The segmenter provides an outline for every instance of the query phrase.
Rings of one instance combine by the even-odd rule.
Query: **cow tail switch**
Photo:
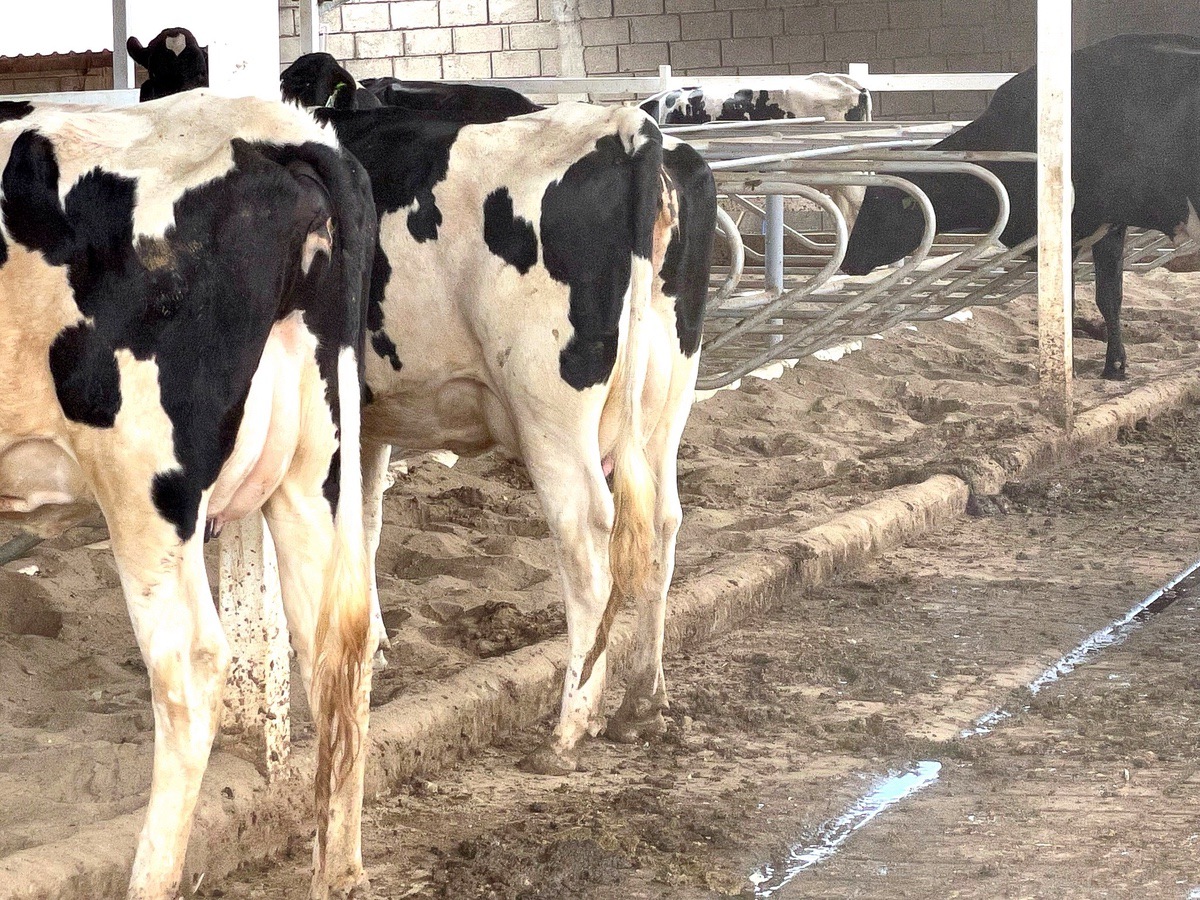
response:
[[[314,718],[317,741],[317,767],[315,784],[318,866],[323,872],[329,829],[331,794],[351,783],[355,765],[363,765],[363,743],[369,710],[370,662],[375,650],[370,623],[370,600],[365,536],[363,527],[361,469],[359,452],[359,400],[357,359],[352,348],[342,348],[338,368],[340,428],[340,446],[350,451],[340,453],[340,489],[333,545],[315,630],[312,695],[315,701]]]

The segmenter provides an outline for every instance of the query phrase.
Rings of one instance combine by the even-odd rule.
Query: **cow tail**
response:
[[[628,323],[622,355],[618,362],[621,384],[619,427],[612,455],[612,482],[614,506],[614,523],[610,543],[610,567],[613,579],[613,592],[601,626],[606,633],[623,599],[635,596],[649,578],[657,556],[656,510],[657,482],[646,455],[646,436],[643,430],[642,402],[649,363],[647,318],[651,313],[654,235],[661,193],[662,135],[649,118],[639,115],[630,125],[629,144],[633,157],[633,241],[630,284],[627,297]]]
[[[362,514],[362,490],[358,430],[360,402],[357,363],[350,348],[344,348],[338,363],[338,389],[340,420],[340,486],[333,545],[317,619],[314,640],[315,661],[312,678],[317,751],[315,802],[320,867],[324,868],[331,796],[350,778],[363,748],[369,704],[369,662],[374,652],[371,629],[368,572]]]
[[[369,710],[370,662],[377,646],[370,619],[369,573],[364,526],[360,439],[363,337],[362,300],[366,297],[371,257],[363,247],[340,247],[348,285],[345,332],[337,359],[337,383],[339,484],[332,548],[315,627],[312,690],[317,750],[315,804],[319,866],[324,870],[332,794],[355,775],[355,765],[363,762]],[[366,248],[374,247],[373,206],[359,219]],[[356,790],[350,815],[360,815],[362,794]]]

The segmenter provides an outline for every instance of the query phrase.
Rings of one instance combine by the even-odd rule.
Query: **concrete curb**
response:
[[[965,465],[962,475],[936,474],[921,483],[885,490],[875,500],[802,533],[785,552],[744,555],[731,565],[692,579],[672,596],[666,639],[670,649],[700,642],[780,604],[797,589],[812,587],[886,549],[904,543],[964,514],[970,493],[996,494],[1004,485],[1114,441],[1120,428],[1200,400],[1200,376],[1185,375],[1145,386],[1078,416],[1072,436],[1045,427],[1004,445],[990,457]],[[428,775],[513,731],[535,723],[555,710],[566,655],[564,641],[556,639],[466,668],[429,691],[399,698],[372,712],[372,751],[367,774],[367,796],[374,796],[413,775]],[[277,853],[296,837],[307,840],[312,830],[307,815],[314,758],[310,747],[296,745],[284,774],[269,786],[253,767],[228,753],[216,753],[211,760],[190,843],[188,870],[219,878],[247,862]],[[83,829],[71,838],[13,854],[0,861],[0,900],[90,900],[123,896],[142,813],[138,812]],[[613,631],[611,646],[614,669],[621,671],[632,649],[633,624],[627,616]]]

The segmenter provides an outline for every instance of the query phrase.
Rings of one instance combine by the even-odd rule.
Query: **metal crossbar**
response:
[[[911,130],[902,137],[875,122],[867,129],[825,124],[789,130],[786,136],[765,143],[757,133],[745,142],[727,139],[721,131],[698,135],[697,145],[710,161],[723,202],[728,222],[767,226],[769,197],[805,199],[828,215],[834,230],[809,233],[779,222],[790,251],[784,253],[782,283],[774,284],[763,252],[745,245],[744,233],[721,223],[732,264],[714,266],[713,281],[719,287],[710,301],[698,388],[717,389],[780,359],[795,359],[860,338],[876,335],[905,322],[935,321],[973,306],[998,306],[1037,289],[1036,236],[1011,249],[998,242],[1009,216],[1009,197],[1001,181],[980,163],[1035,161],[1034,153],[922,150],[956,123],[925,126],[921,136]],[[849,236],[843,215],[822,191],[853,186],[896,187],[912,197],[926,219],[918,250],[899,264],[856,279],[838,273]],[[937,234],[935,213],[927,195],[904,177],[905,173],[959,173],[984,181],[997,197],[999,216],[983,235]],[[1160,233],[1131,230],[1126,244],[1125,268],[1139,274],[1162,265],[1190,243],[1177,248]],[[1076,281],[1094,278],[1094,266],[1088,254],[1076,264]]]

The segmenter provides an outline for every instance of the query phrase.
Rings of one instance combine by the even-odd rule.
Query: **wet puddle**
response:
[[[853,834],[889,807],[915,794],[936,781],[942,765],[935,761],[920,761],[905,771],[892,773],[876,782],[869,793],[860,798],[840,817],[822,825],[818,830],[815,843],[797,845],[791,849],[786,860],[777,866],[769,863],[750,875],[750,880],[755,886],[754,897],[769,898],[784,888],[800,873],[832,857]]]
[[[869,792],[858,799],[840,816],[819,826],[814,837],[793,845],[782,862],[763,865],[749,876],[757,898],[772,898],[803,872],[833,857],[853,835],[887,809],[919,792],[937,781],[942,766],[936,761],[919,761],[900,772],[892,772],[876,780]],[[1025,687],[1031,697],[1045,687],[1065,677],[1100,653],[1121,643],[1134,631],[1180,599],[1200,593],[1200,559],[1131,608],[1125,615],[1092,634],[1045,670]],[[960,734],[964,739],[988,734],[1000,723],[1027,707],[999,708],[980,717],[973,726]]]

